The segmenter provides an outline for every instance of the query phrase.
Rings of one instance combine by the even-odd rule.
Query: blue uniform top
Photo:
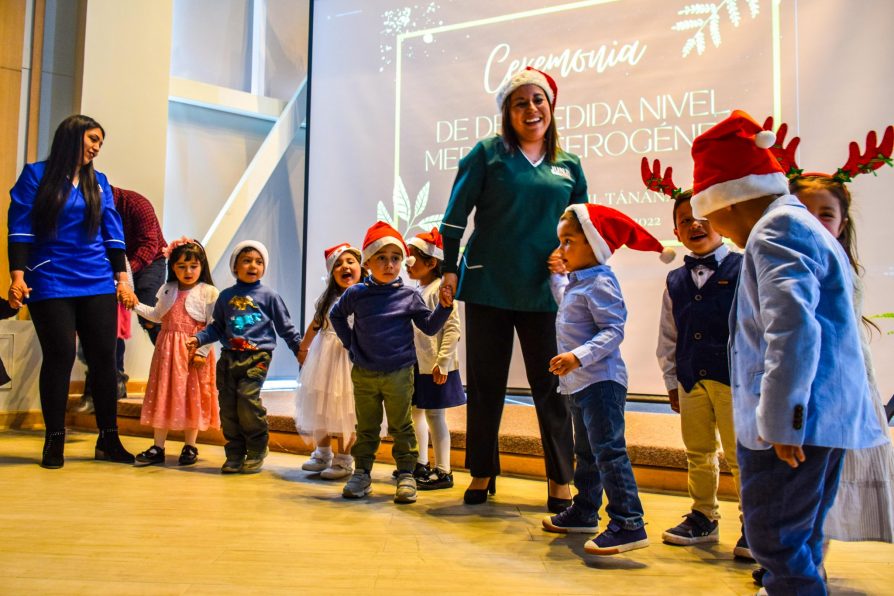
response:
[[[125,250],[121,219],[114,206],[114,199],[106,176],[99,172],[95,173],[100,192],[102,214],[99,228],[93,237],[88,237],[85,225],[86,201],[79,188],[72,186],[68,199],[59,214],[55,237],[34,236],[32,222],[32,210],[38,187],[46,168],[46,161],[26,165],[10,193],[11,200],[8,215],[9,242],[31,244],[24,280],[31,289],[29,302],[58,298],[64,298],[115,293],[112,265],[107,257],[106,248]]]

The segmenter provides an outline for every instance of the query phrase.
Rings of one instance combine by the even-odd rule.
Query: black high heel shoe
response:
[[[128,452],[121,443],[117,429],[105,429],[100,430],[95,449],[95,460],[108,461],[119,463],[133,464],[135,460],[134,455]]]
[[[464,494],[463,503],[473,505],[482,504],[486,502],[489,495],[494,495],[496,491],[495,476],[491,476],[486,489],[467,489]]]
[[[547,503],[547,507],[550,512],[555,514],[559,514],[572,505],[573,502],[572,499],[568,499],[550,496],[548,496]]]
[[[42,454],[41,467],[48,469],[55,469],[62,468],[64,464],[64,456],[65,430],[59,431],[46,432],[44,446]]]

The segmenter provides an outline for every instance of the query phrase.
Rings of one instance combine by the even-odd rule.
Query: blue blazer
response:
[[[851,267],[841,246],[794,196],[785,195],[772,202],[750,233],[745,249],[735,305],[730,314],[730,362],[735,424],[738,441],[749,449],[767,449],[773,443],[855,449],[877,446],[887,440],[879,425],[870,395],[853,305]]]

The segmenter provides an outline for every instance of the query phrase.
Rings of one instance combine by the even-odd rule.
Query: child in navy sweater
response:
[[[407,256],[407,248],[399,232],[383,222],[378,222],[368,230],[362,249],[362,259],[370,274],[363,282],[349,287],[331,309],[330,318],[333,328],[348,351],[353,363],[352,375],[357,423],[357,437],[351,451],[356,463],[355,472],[343,489],[344,498],[361,498],[371,492],[371,471],[379,445],[383,411],[387,414],[388,431],[394,440],[392,451],[399,473],[394,501],[400,503],[410,503],[416,501],[416,483],[412,473],[419,454],[411,417],[411,402],[414,391],[414,365],[416,361],[413,325],[428,335],[434,335],[441,329],[452,311],[453,296],[448,288],[441,288],[438,305],[433,312],[424,303],[419,293],[403,284],[399,277],[402,262]],[[353,315],[353,328],[348,322]]]
[[[238,243],[230,256],[230,268],[237,280],[236,284],[222,291],[215,304],[212,323],[187,341],[187,348],[194,350],[202,345],[218,341],[222,343],[222,351],[217,366],[217,383],[219,394],[221,426],[227,442],[225,446],[226,461],[221,470],[223,474],[260,472],[266,456],[269,436],[266,412],[261,400],[260,392],[266,377],[278,335],[283,338],[290,349],[297,355],[301,340],[300,332],[293,324],[282,298],[273,290],[260,284],[268,262],[267,249],[262,243],[250,240]]]

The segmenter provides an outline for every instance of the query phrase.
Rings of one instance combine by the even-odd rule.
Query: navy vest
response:
[[[730,381],[728,356],[729,318],[742,261],[741,253],[730,252],[701,289],[697,288],[688,269],[681,267],[670,272],[667,277],[667,286],[673,307],[672,313],[677,329],[676,356],[676,375],[683,388],[688,392],[701,380],[711,380],[729,385]]]

